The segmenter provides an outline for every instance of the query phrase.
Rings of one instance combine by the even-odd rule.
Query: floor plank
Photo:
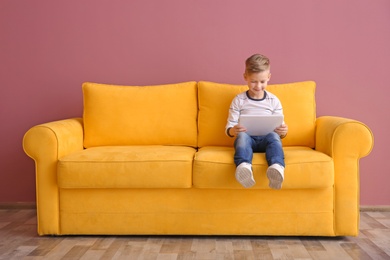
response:
[[[0,209],[0,259],[80,259],[85,260],[94,259],[146,259],[157,260],[218,259],[264,259],[268,260],[275,259],[295,259],[299,260],[320,259],[375,259],[390,259],[390,212],[366,211],[361,212],[360,235],[356,237],[266,237],[247,236],[242,237],[232,236],[58,236],[38,236],[36,232],[36,210],[27,208],[21,209]]]

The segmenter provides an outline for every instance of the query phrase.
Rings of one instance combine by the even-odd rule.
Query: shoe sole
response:
[[[235,175],[236,179],[240,184],[246,188],[248,188],[252,187],[256,183],[254,179],[253,178],[252,172],[249,169],[245,168],[241,168],[237,170]]]
[[[267,177],[269,180],[269,187],[272,189],[281,189],[282,184],[283,180],[283,178],[279,171],[273,168],[269,168],[267,171]]]

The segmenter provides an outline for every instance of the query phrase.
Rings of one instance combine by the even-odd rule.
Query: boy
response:
[[[284,169],[285,165],[284,158],[284,153],[282,148],[281,139],[287,135],[288,127],[284,123],[278,127],[273,132],[263,136],[249,136],[246,132],[245,127],[239,124],[239,118],[241,113],[262,115],[283,114],[282,106],[278,98],[270,92],[264,91],[271,77],[269,59],[263,55],[258,54],[254,54],[245,61],[246,66],[244,78],[248,85],[249,90],[239,94],[232,101],[229,111],[229,115],[226,127],[226,134],[231,137],[236,137],[234,144],[235,151],[234,160],[236,167],[235,176],[238,182],[246,188],[250,188],[256,183],[253,177],[252,166],[252,162],[253,152],[265,152],[268,165],[267,174],[269,181],[269,187],[273,189],[280,189],[284,178]]]

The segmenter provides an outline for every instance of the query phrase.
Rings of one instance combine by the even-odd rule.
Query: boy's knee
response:
[[[237,138],[249,138],[250,136],[245,132],[240,132],[237,134]]]
[[[238,146],[242,145],[246,145],[250,143],[250,137],[247,133],[243,132],[239,132],[241,133],[238,133],[235,141],[235,145]]]
[[[280,136],[275,132],[272,132],[268,134],[267,137],[268,141],[276,141],[281,142]]]

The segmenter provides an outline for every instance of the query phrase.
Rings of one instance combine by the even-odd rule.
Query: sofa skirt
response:
[[[187,189],[60,189],[60,200],[59,235],[78,234],[95,235],[99,234],[112,235],[236,235],[270,235],[335,236],[334,223],[333,188],[297,190],[244,190],[202,189],[191,188]]]

